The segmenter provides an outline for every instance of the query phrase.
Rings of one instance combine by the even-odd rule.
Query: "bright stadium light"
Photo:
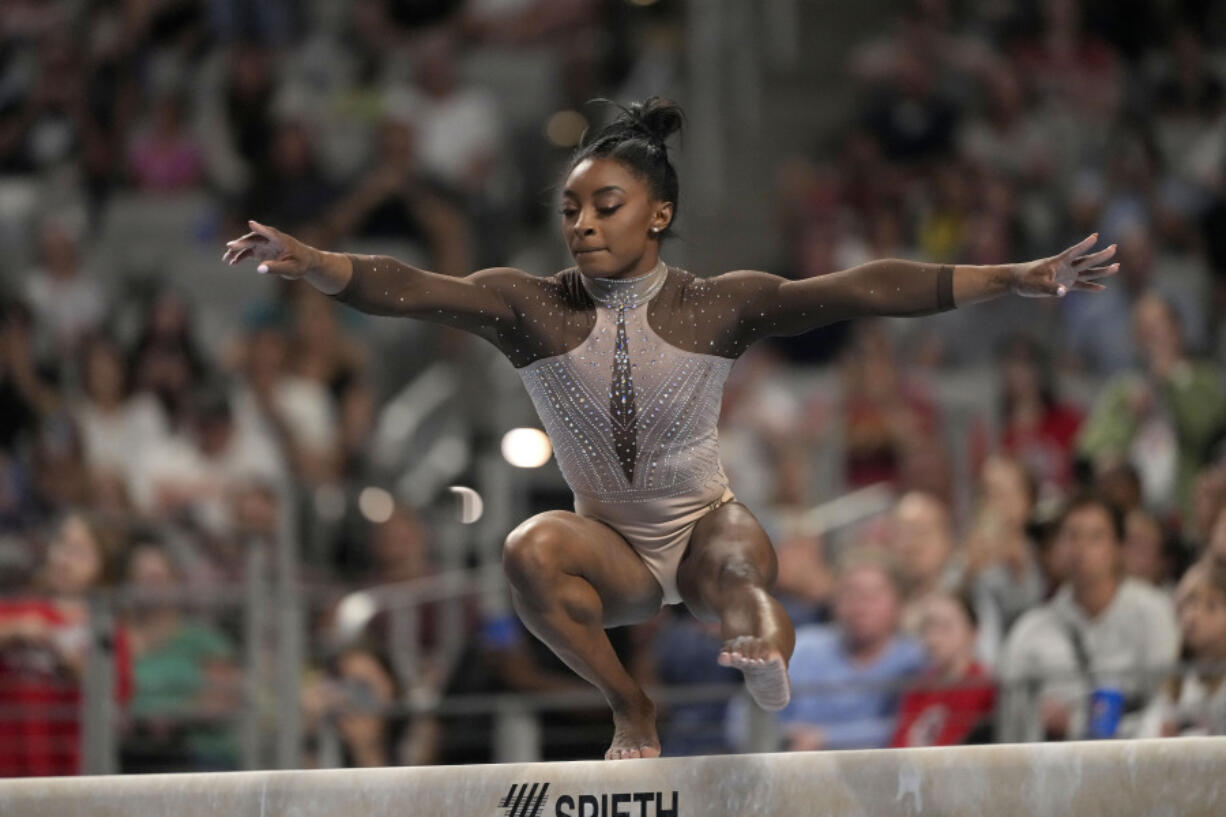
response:
[[[378,487],[370,486],[363,489],[359,495],[358,505],[363,517],[373,524],[382,524],[390,519],[394,511],[394,499],[388,491]]]
[[[506,432],[501,443],[501,452],[508,463],[519,468],[537,468],[547,463],[552,455],[552,446],[548,437],[543,431],[533,428],[517,428]]]

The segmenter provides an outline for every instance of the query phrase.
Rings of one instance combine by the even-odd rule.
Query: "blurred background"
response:
[[[363,316],[300,286],[221,264],[222,245],[255,218],[324,248],[389,255],[452,275],[497,263],[548,275],[569,264],[556,224],[556,185],[582,129],[609,113],[588,100],[669,96],[684,105],[679,236],[662,255],[703,277],[746,267],[804,279],[884,256],[982,265],[1047,256],[1096,230],[1124,265],[1107,293],[1045,300],[1006,299],[928,318],[865,320],[755,347],[736,367],[726,390],[720,442],[733,489],[759,516],[780,552],[782,596],[799,627],[794,704],[777,718],[746,704],[733,673],[715,665],[719,635],[678,608],[611,635],[626,664],[659,699],[666,754],[1226,732],[1226,559],[1226,331],[1226,5],[1205,0],[864,0],[848,4],[803,0],[4,0],[0,14],[0,775],[22,775],[425,764],[601,757],[612,731],[603,702],[521,628],[498,573],[502,539],[521,519],[571,502],[513,368],[482,340],[423,324]]]

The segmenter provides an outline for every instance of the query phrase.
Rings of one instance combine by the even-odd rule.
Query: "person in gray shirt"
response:
[[[1122,514],[1098,495],[1084,495],[1071,500],[1058,522],[1055,547],[1066,548],[1070,569],[1069,579],[1051,601],[1025,614],[1009,632],[999,670],[1006,687],[1001,738],[1009,741],[1077,738],[1085,736],[1089,697],[1095,688],[1112,687],[1125,694],[1125,711],[1136,710],[1153,691],[1160,672],[1174,663],[1178,649],[1178,631],[1171,603],[1160,591],[1123,575],[1121,550],[1124,528]],[[1119,733],[1129,735],[1136,717],[1125,716]],[[1032,700],[1029,692],[1037,692],[1037,700]]]

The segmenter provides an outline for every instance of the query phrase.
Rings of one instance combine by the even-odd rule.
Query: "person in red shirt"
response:
[[[89,645],[87,593],[105,583],[112,557],[104,543],[104,533],[80,514],[70,514],[56,527],[33,592],[25,596],[0,599],[0,777],[70,775],[81,773],[81,680],[87,664]],[[125,632],[118,628],[114,643],[116,696],[122,705],[130,698],[132,687],[130,650]]]
[[[921,681],[905,694],[900,706],[898,724],[890,746],[896,747],[941,746],[980,742],[989,736],[996,697],[995,684],[974,656],[978,623],[973,604],[964,594],[937,593],[927,598],[921,620],[921,634],[930,662]]]

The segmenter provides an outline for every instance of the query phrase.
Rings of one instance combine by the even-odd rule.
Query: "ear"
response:
[[[649,232],[654,237],[659,236],[671,223],[673,215],[673,202],[662,202],[655,205],[649,224]]]

